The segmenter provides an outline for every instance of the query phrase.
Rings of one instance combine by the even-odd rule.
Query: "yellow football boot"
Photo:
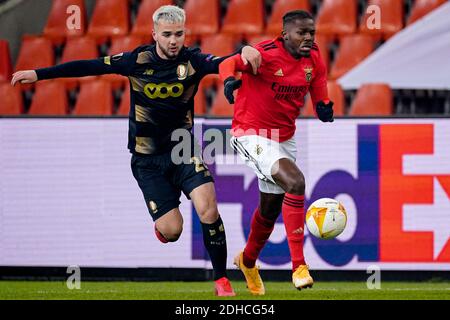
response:
[[[234,263],[243,273],[246,280],[247,286],[251,294],[256,295],[265,295],[265,290],[263,282],[259,274],[259,270],[257,266],[250,268],[246,267],[243,262],[243,252],[241,252],[234,258]]]

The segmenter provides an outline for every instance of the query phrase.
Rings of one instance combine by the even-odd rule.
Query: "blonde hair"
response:
[[[162,6],[155,11],[153,15],[153,21],[154,25],[158,25],[159,21],[161,20],[165,20],[171,23],[185,23],[186,17],[184,9],[181,8],[177,6],[171,5],[164,5],[166,6]]]

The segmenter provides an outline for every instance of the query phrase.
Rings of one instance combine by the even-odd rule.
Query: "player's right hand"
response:
[[[37,81],[38,80],[37,73],[33,70],[25,70],[23,71],[18,71],[14,73],[12,78],[11,83],[14,86],[17,82],[24,83],[33,83]]]
[[[335,104],[331,101],[319,101],[316,106],[316,112],[319,119],[323,122],[332,122],[334,121],[334,117],[333,106]]]
[[[224,94],[226,98],[230,104],[234,104],[234,96],[233,94],[234,90],[235,90],[241,87],[242,81],[240,80],[238,80],[234,77],[228,77],[224,82]]]

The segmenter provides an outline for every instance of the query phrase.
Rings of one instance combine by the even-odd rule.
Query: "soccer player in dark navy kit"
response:
[[[186,158],[190,161],[179,164],[172,157],[172,149],[179,141],[172,141],[172,133],[177,130],[188,130],[190,137],[193,123],[194,97],[197,91],[199,82],[205,75],[218,72],[218,66],[225,59],[201,53],[199,49],[188,48],[184,47],[185,31],[185,14],[183,9],[175,6],[161,6],[153,15],[154,28],[153,35],[156,44],[138,47],[134,51],[92,60],[81,60],[42,69],[15,72],[11,83],[30,83],[40,80],[62,77],[76,77],[114,73],[127,76],[130,82],[131,100],[129,118],[129,136],[128,147],[132,155],[131,163],[132,171],[143,193],[148,209],[155,223],[155,231],[159,240],[165,243],[177,241],[181,234],[184,221],[179,210],[181,192],[191,199],[202,223],[204,243],[210,257],[214,271],[215,293],[220,296],[234,296],[235,294],[227,277],[226,270],[227,249],[225,232],[222,220],[218,212],[213,179],[202,160],[199,149],[195,147],[193,142],[189,145],[191,153]],[[245,63],[250,62],[255,71],[260,58],[259,52],[251,47],[244,47],[242,54]]]

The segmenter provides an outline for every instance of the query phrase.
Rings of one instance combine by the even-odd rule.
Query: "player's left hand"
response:
[[[243,64],[247,65],[249,62],[252,67],[253,74],[255,75],[257,74],[257,70],[260,66],[262,60],[260,52],[256,49],[250,46],[245,46],[242,50],[241,57]]]
[[[230,104],[234,104],[234,96],[233,94],[234,90],[235,90],[241,87],[242,81],[243,80],[238,80],[234,77],[231,76],[224,80],[224,94],[226,98]]]
[[[333,122],[334,120],[334,115],[333,108],[332,108],[334,104],[332,101],[328,101],[327,103],[323,101],[319,101],[316,106],[316,112],[319,119],[323,122]]]

